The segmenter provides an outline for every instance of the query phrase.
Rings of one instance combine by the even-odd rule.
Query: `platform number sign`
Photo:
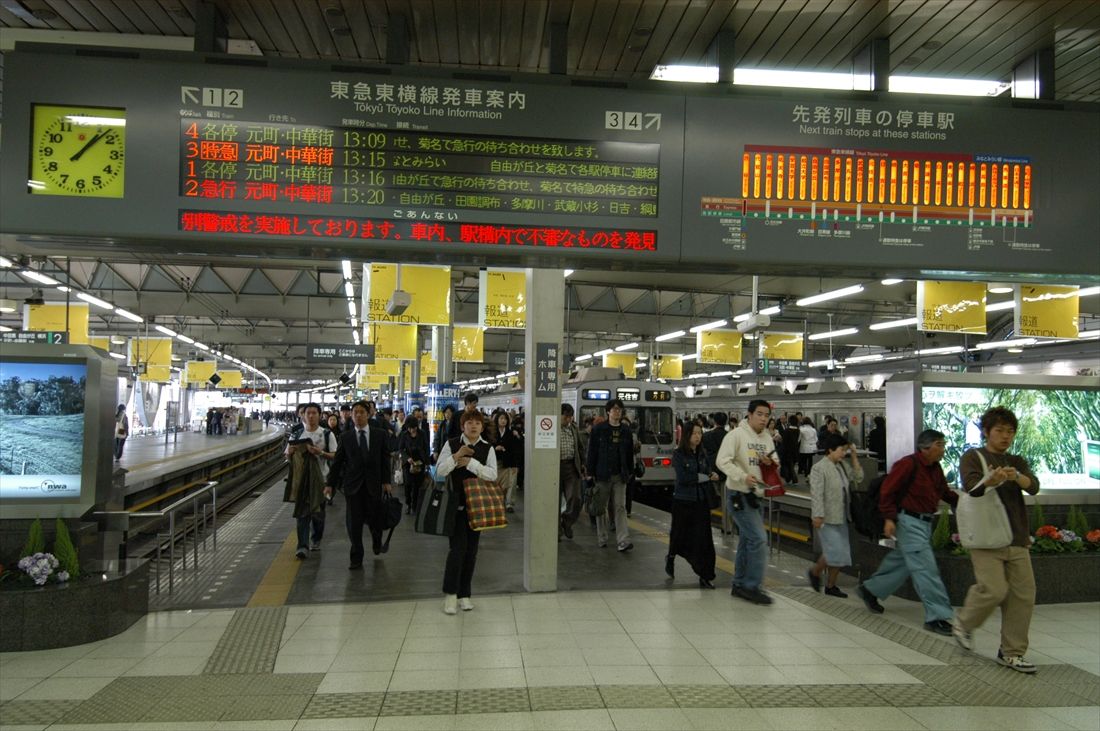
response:
[[[606,110],[605,115],[605,129],[612,130],[638,131],[647,130],[660,130],[662,114],[658,113],[648,113],[632,111],[616,111]]]

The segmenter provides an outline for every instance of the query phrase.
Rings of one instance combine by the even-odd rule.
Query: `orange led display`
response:
[[[978,205],[983,208],[986,206],[987,196],[988,174],[988,167],[986,163],[981,163],[979,170],[979,179],[978,184],[979,192]],[[971,206],[973,206],[973,202],[971,202]]]
[[[901,203],[905,205],[908,201],[909,171],[909,160],[902,160],[901,181]]]
[[[793,200],[795,196],[795,157],[793,154],[788,156],[788,198]]]
[[[829,157],[824,157],[822,164],[821,175],[821,200],[827,202],[830,196],[830,185],[831,161]]]
[[[1023,175],[1023,205],[1024,209],[1030,209],[1031,185],[1031,165],[1025,165]]]
[[[815,155],[811,159],[811,172],[810,179],[811,183],[810,196],[810,200],[817,201],[818,187],[819,160]]]
[[[856,166],[856,202],[863,203],[864,172],[864,162],[863,158],[858,158]]]
[[[750,156],[747,152],[743,154],[742,171],[742,198],[748,198],[750,193]]]
[[[761,180],[761,155],[758,153],[754,155],[753,176],[753,198],[760,198]]]

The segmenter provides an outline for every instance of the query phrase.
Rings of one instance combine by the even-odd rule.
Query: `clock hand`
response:
[[[70,158],[70,162],[75,162],[91,147],[107,134],[111,130],[108,128],[102,130],[91,139],[78,151]]]

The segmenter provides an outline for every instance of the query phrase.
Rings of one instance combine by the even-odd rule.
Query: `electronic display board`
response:
[[[417,70],[316,65],[285,68],[225,59],[206,64],[171,54],[143,54],[141,61],[88,54],[79,57],[80,74],[73,74],[74,57],[55,51],[12,52],[5,59],[4,160],[0,161],[5,201],[3,231],[61,235],[96,235],[150,242],[190,241],[264,252],[339,249],[403,260],[440,254],[517,261],[615,261],[624,267],[658,266],[679,259],[683,99],[675,94],[640,97],[624,90],[516,81],[510,75],[462,74],[428,76]],[[72,157],[94,159],[92,164],[59,168]],[[110,182],[100,168],[111,166]],[[65,176],[64,188],[51,177]]]
[[[1094,200],[1100,181],[1100,114],[1015,108],[999,99],[965,104],[934,98],[895,94],[884,101],[788,94],[781,99],[745,101],[737,99],[689,98],[687,104],[684,223],[684,259],[703,259],[756,269],[774,267],[777,258],[841,268],[873,266],[881,271],[948,270],[964,272],[1100,273],[1100,249],[1082,250],[1068,241],[1100,241],[1100,210]]]

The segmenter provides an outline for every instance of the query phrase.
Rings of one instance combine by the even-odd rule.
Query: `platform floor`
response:
[[[626,554],[596,547],[593,531],[583,521],[574,540],[561,542],[559,592],[524,594],[520,581],[522,521],[483,537],[471,612],[448,617],[441,612],[439,585],[447,542],[414,533],[407,519],[399,526],[389,553],[350,573],[339,496],[321,550],[302,562],[294,558],[293,522],[275,484],[219,531],[218,551],[200,551],[200,569],[182,571],[175,593],[153,598],[158,610],[117,637],[82,646],[48,651],[0,654],[0,729],[755,729],[1038,729],[1100,729],[1100,603],[1037,606],[1032,626],[1030,659],[1041,667],[1037,676],[1024,676],[996,665],[998,617],[976,633],[976,653],[965,653],[950,640],[924,631],[920,604],[891,597],[885,615],[871,615],[854,595],[852,578],[840,578],[851,598],[838,599],[811,592],[804,581],[808,562],[785,553],[771,555],[767,587],[776,601],[772,607],[756,607],[728,595],[731,551],[718,534],[719,591],[701,591],[683,561],[674,581],[662,574],[668,515],[637,504],[631,522],[635,550]]]
[[[229,455],[282,437],[283,430],[273,425],[267,428],[247,434],[213,436],[194,432],[181,432],[175,435],[169,435],[167,445],[164,435],[131,437],[125,443],[122,459],[114,462],[116,467],[127,469],[126,482],[128,492],[154,483],[166,474],[209,459]]]

